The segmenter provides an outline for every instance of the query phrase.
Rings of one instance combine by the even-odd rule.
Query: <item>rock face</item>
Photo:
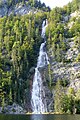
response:
[[[41,70],[41,75],[43,80],[43,84],[45,92],[45,97],[47,105],[48,112],[53,112],[53,96],[52,92],[49,88],[48,84],[46,83],[50,82],[49,73],[48,66],[45,67],[45,68]]]
[[[1,3],[0,10],[0,17],[2,17],[6,15],[10,16],[11,14],[18,15],[16,14],[20,15],[29,14],[31,12],[35,13],[33,12],[35,12],[35,8],[32,8],[29,4],[28,6],[25,4],[20,3],[15,5],[14,7],[12,6],[8,6],[7,4],[7,0],[2,0],[0,3]]]
[[[26,113],[26,109],[25,111],[22,107],[15,103],[11,104],[13,105],[9,105],[5,107],[4,108],[3,110],[1,106],[0,108],[0,113],[13,114],[25,114]]]
[[[53,82],[56,82],[56,80],[61,79],[59,80],[66,79],[70,84],[68,85],[76,90],[78,90],[80,87],[80,63],[74,63],[66,64],[60,63],[56,63],[54,66],[53,64],[51,69],[53,74]]]
[[[71,82],[69,87],[74,89],[76,93],[80,88],[80,79],[76,79],[72,82]]]
[[[55,60],[54,53],[51,51],[54,51],[50,48],[48,52],[49,56],[50,56],[51,66],[52,77],[52,81],[53,83],[57,81],[58,79],[63,80],[61,79],[66,79],[69,83],[68,87],[71,87],[75,89],[73,90],[77,91],[79,88],[80,90],[80,64],[77,60],[77,56],[79,55],[80,51],[80,47],[78,46],[77,45],[75,41],[78,41],[79,43],[80,38],[77,38],[77,35],[76,37],[68,38],[64,38],[65,42],[66,40],[66,45],[68,46],[66,52],[62,54],[64,54],[64,59],[68,62],[58,62]],[[76,18],[76,21],[80,16],[80,11],[75,11],[75,12],[71,14],[68,16],[63,16],[64,22],[65,23],[68,25],[66,26],[70,31],[73,26],[75,22],[73,19],[74,18]]]
[[[51,65],[52,81],[52,84],[56,83],[57,80],[67,80],[68,84],[67,88],[72,87],[70,88],[74,88],[75,92],[80,89],[80,63],[78,62],[76,62],[76,59],[77,56],[79,52],[77,49],[78,48],[73,48],[72,52],[71,50],[71,46],[70,48],[66,53],[65,57],[68,61],[69,60],[71,61],[68,63],[66,63],[60,62],[61,63],[57,62],[52,62]],[[73,62],[74,60],[75,60],[75,62]],[[71,45],[73,44],[72,42]]]
[[[18,15],[16,14],[21,15],[27,14],[32,11],[30,6],[26,6],[26,5],[19,4],[18,6],[15,6],[14,11],[11,7],[10,10],[9,8],[8,15],[12,14],[13,11],[15,16],[16,15]]]
[[[79,47],[76,46],[75,41],[76,38],[72,37],[74,38],[68,38],[66,39],[65,37],[66,43],[68,47],[67,51],[64,53],[64,57],[67,62],[57,62],[55,59],[53,54],[52,53],[51,47],[48,52],[48,53],[50,57],[51,68],[52,78],[52,84],[56,83],[57,80],[67,80],[68,84],[67,89],[70,88],[74,88],[75,92],[77,92],[80,88],[80,62],[79,62],[76,60],[78,55],[79,55],[80,52]],[[71,15],[72,17],[76,15],[78,13],[74,12],[76,13]],[[69,29],[70,29],[70,28],[68,25]],[[71,25],[72,27],[72,24]]]

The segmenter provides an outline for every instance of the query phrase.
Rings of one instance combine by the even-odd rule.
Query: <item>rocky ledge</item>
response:
[[[54,83],[58,80],[66,80],[68,83],[68,89],[69,87],[74,88],[75,92],[77,92],[77,91],[80,87],[80,63],[78,62],[79,63],[74,62],[72,63],[67,64],[61,63],[53,63],[51,68],[52,74],[52,80],[53,78],[52,82]]]
[[[36,11],[36,9],[31,7],[30,5],[22,4],[22,2],[18,4],[17,3],[14,7],[12,6],[8,6],[6,0],[2,1],[2,4],[0,6],[0,17],[6,16],[6,15],[10,16],[11,14],[18,15],[23,15],[31,13],[29,12],[35,13]]]
[[[5,108],[0,107],[0,113],[11,114],[25,114],[26,113],[26,109],[25,111],[22,107],[15,103],[11,104],[13,105],[8,105],[4,107]]]

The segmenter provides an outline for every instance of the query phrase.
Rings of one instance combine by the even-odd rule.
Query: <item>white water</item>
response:
[[[41,74],[39,70],[39,68],[44,68],[47,64],[48,66],[49,62],[47,54],[45,50],[46,40],[45,42],[41,44],[40,48],[39,55],[37,63],[37,67],[35,69],[35,73],[33,81],[32,92],[32,96],[31,101],[32,109],[33,113],[38,114],[39,113],[43,113],[47,112],[47,106],[45,97],[45,93],[43,85],[43,82]],[[47,25],[47,21],[43,21],[42,27],[42,31],[41,35],[44,40],[45,40],[45,32]]]

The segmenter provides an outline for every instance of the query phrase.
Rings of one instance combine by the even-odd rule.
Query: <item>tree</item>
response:
[[[63,96],[64,94],[63,89],[60,83],[60,80],[58,80],[55,87],[54,101],[54,108],[55,112],[62,113],[63,113]]]
[[[61,60],[61,51],[59,45],[60,44],[57,44],[56,53],[56,59],[59,63]]]

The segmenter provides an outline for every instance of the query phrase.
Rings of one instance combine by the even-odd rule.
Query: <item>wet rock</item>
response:
[[[45,92],[45,98],[44,98],[46,102],[47,106],[47,108],[48,112],[52,112],[53,110],[53,96],[52,92],[49,88],[48,84],[49,80],[48,67],[48,65],[46,66],[45,67],[40,69],[41,74],[43,82],[43,88]]]
[[[2,113],[2,107],[0,107],[0,113]]]
[[[4,108],[3,110],[1,106],[0,109],[0,113],[11,114],[25,114],[26,113],[26,109],[25,111],[22,107],[15,103],[11,104],[13,105],[8,105],[4,107]]]
[[[35,72],[35,67],[32,67],[29,72],[30,74],[34,74]]]

